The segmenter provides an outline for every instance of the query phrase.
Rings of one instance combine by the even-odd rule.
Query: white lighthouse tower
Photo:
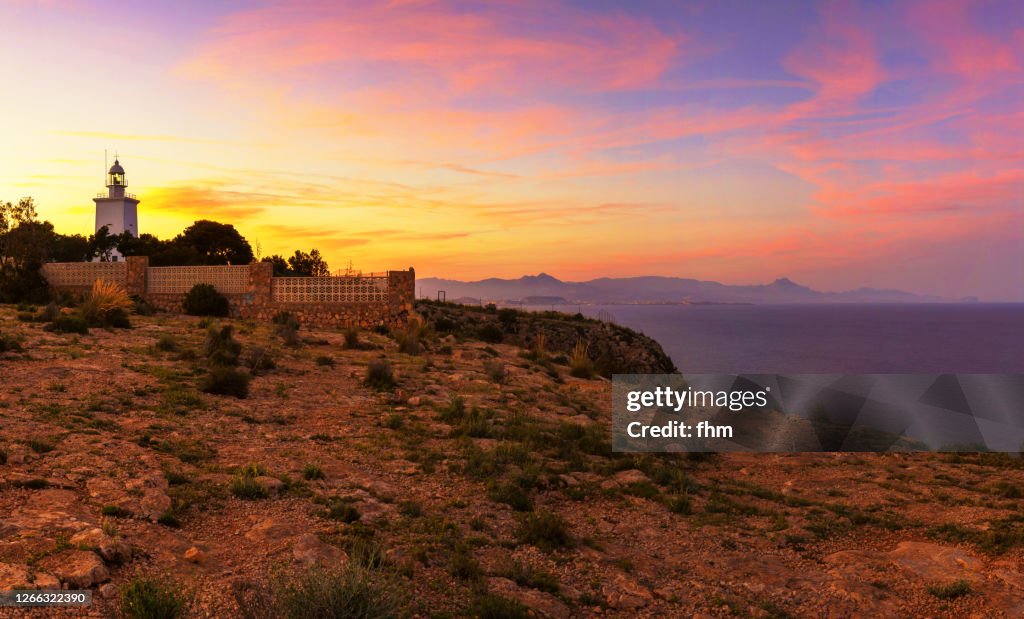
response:
[[[125,171],[116,158],[107,175],[107,193],[97,195],[94,199],[96,210],[95,230],[98,231],[105,226],[110,236],[115,236],[127,231],[134,236],[138,237],[137,206],[140,202],[135,195],[126,192]],[[115,250],[113,258],[119,257]]]

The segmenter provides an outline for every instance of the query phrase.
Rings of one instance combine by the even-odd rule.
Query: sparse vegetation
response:
[[[300,324],[297,318],[289,312],[281,312],[274,316],[273,321],[277,335],[281,337],[284,343],[289,346],[297,346],[302,343],[299,334]]]
[[[121,587],[120,593],[122,614],[131,619],[177,619],[184,616],[190,605],[190,597],[177,582],[167,577],[156,578],[136,577]]]
[[[548,551],[572,547],[574,543],[570,534],[568,525],[564,519],[556,513],[545,510],[541,510],[536,512],[527,514],[521,521],[518,534],[520,542],[531,544],[543,550]]]
[[[213,366],[202,380],[200,384],[200,390],[205,393],[230,396],[242,399],[248,397],[251,378],[249,374],[236,368],[221,366]]]
[[[366,376],[364,383],[369,387],[379,390],[387,390],[395,387],[395,382],[391,365],[384,359],[377,359],[369,363]]]
[[[927,588],[928,592],[940,600],[951,600],[968,595],[973,591],[970,582],[964,579],[959,579],[949,583],[929,585]]]

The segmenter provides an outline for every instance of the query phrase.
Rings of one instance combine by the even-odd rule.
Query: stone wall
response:
[[[94,273],[123,285],[129,294],[143,299],[161,311],[183,313],[184,292],[167,293],[169,280],[190,283],[174,287],[183,290],[197,283],[211,283],[216,289],[221,281],[226,290],[219,290],[229,301],[230,315],[237,318],[270,321],[278,313],[287,311],[295,315],[301,324],[325,327],[375,327],[404,328],[414,316],[415,274],[412,268],[406,271],[390,271],[385,275],[354,278],[273,278],[272,264],[261,262],[239,267],[148,267],[148,257],[134,256],[121,263],[52,263],[45,266],[43,273],[55,290],[76,293],[86,292],[91,286],[89,279]],[[318,298],[347,299],[345,291],[352,290],[351,301],[323,301],[283,302],[274,300],[274,281],[287,279],[291,293],[287,298]],[[243,293],[238,281],[237,269],[247,269]],[[160,285],[155,287],[148,281],[155,273],[159,273]],[[333,291],[325,297],[324,289]],[[117,266],[83,266],[92,264]],[[356,294],[368,290],[373,294]],[[308,287],[309,295],[301,294]]]

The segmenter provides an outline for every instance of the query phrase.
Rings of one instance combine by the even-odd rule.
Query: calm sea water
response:
[[[579,310],[595,318],[603,310],[612,314],[617,322],[656,338],[682,372],[699,373],[1024,373],[1024,304],[932,304],[924,305],[838,305],[648,306],[630,305],[582,306]],[[573,311],[564,305],[559,311]]]

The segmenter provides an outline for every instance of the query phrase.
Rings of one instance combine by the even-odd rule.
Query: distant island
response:
[[[424,278],[417,281],[419,296],[436,299],[440,290],[449,301],[522,305],[621,304],[749,304],[888,303],[978,302],[976,298],[953,300],[889,289],[859,288],[855,290],[840,292],[817,291],[784,277],[763,285],[728,285],[717,282],[683,278],[650,276],[617,278],[602,278],[581,282],[562,281],[545,273],[514,279],[491,278],[469,282],[437,278]]]

